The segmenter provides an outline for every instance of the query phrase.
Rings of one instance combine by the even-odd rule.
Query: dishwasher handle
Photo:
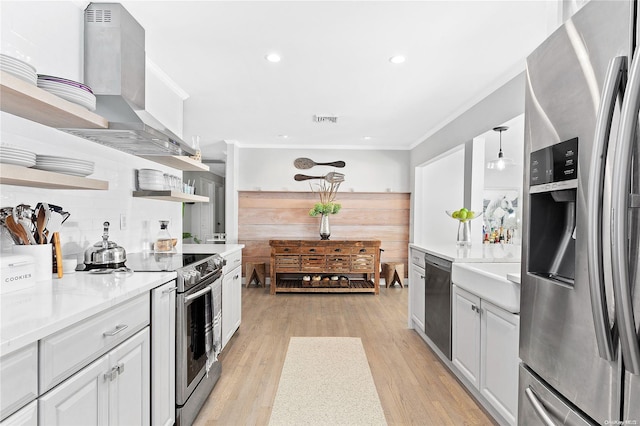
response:
[[[448,272],[451,272],[451,262],[446,260],[429,254],[425,254],[425,265],[429,265]]]

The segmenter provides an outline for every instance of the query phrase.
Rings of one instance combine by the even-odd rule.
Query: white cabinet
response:
[[[38,395],[38,359],[37,344],[35,342],[27,346],[18,350],[3,356],[0,360],[0,415],[2,419],[13,413],[31,401],[35,400]]]
[[[409,307],[409,328],[417,329],[424,333],[425,329],[425,272],[424,268],[425,264],[425,253],[414,248],[410,248],[411,258],[409,273],[409,299],[408,303]]]
[[[519,315],[508,312],[490,303],[483,300],[481,308],[481,348],[480,357],[481,363],[480,378],[480,392],[500,413],[511,424],[516,424],[518,400],[519,336]]]
[[[235,332],[239,328],[241,321],[241,271],[241,267],[238,267],[224,275],[222,286],[222,350]]]
[[[40,386],[39,390],[41,394],[53,387],[131,336],[148,325],[149,321],[149,293],[145,293],[75,324],[40,340],[39,345],[39,380]]]
[[[150,389],[149,368],[149,328],[144,329],[39,398],[39,425],[68,425],[72,424],[85,425],[129,424],[150,425],[150,402],[149,393]]]
[[[517,417],[518,375],[518,364],[519,315],[504,310],[477,296],[454,285],[453,292],[452,363],[472,386],[479,390],[484,397],[500,414],[510,424],[515,425]]]
[[[0,426],[38,426],[38,402],[34,400],[4,420],[0,422]]]
[[[454,285],[453,288],[453,302],[452,313],[453,317],[452,326],[452,362],[474,387],[478,388],[480,381],[480,350],[481,328],[480,308],[481,300],[479,297],[465,291]]]
[[[223,268],[222,299],[222,350],[239,327],[241,322],[242,292],[241,294],[242,268],[242,250],[237,250],[223,256],[226,262]]]
[[[175,370],[176,298],[175,294],[176,286],[175,281],[171,281],[151,291],[151,424],[159,426],[172,426],[175,421]]]

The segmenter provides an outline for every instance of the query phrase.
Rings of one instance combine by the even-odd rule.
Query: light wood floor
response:
[[[221,355],[222,375],[196,420],[194,425],[264,425],[268,423],[290,336],[347,336],[361,337],[388,425],[488,425],[495,424],[467,393],[455,378],[414,331],[407,329],[407,288],[381,288],[379,296],[367,294],[281,294],[271,296],[265,288],[242,288],[242,324]]]

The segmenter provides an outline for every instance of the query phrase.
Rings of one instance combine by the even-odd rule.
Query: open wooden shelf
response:
[[[144,191],[134,191],[133,194],[134,197],[145,198],[167,201],[180,202],[209,202],[209,198],[204,196],[195,195],[187,194],[177,191],[170,190],[162,191]]]
[[[198,161],[194,160],[187,156],[139,156],[139,157],[167,166],[180,170],[185,171],[210,171],[209,166]]]
[[[81,106],[68,101],[24,81],[10,74],[0,71],[0,110],[55,128],[108,128],[108,120]]]
[[[109,182],[105,181],[57,173],[9,164],[0,164],[0,184],[33,187],[51,189],[66,189],[89,190],[108,190]]]

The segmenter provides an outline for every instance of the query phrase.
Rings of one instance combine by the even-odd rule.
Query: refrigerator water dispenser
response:
[[[528,273],[544,277],[565,285],[573,286],[575,278],[576,214],[578,139],[575,138],[531,153],[530,170],[530,220]]]

